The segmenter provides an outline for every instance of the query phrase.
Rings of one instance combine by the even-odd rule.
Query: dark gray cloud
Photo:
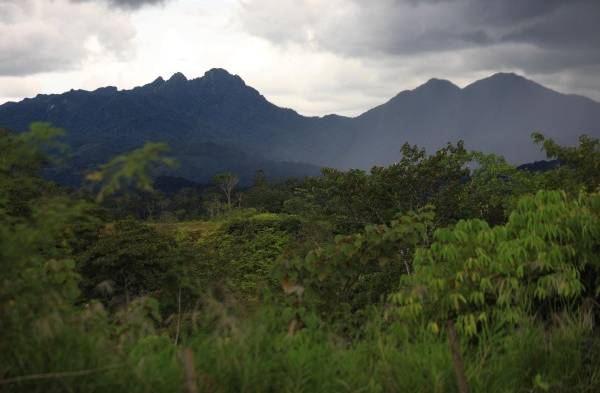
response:
[[[345,0],[329,1],[321,6],[314,1],[282,0],[246,0],[240,8],[241,22],[248,32],[281,44],[295,43],[307,44],[347,56],[371,57],[377,55],[405,56],[428,52],[441,52],[508,45],[527,45],[535,49],[551,51],[560,50],[564,54],[573,53],[573,60],[585,64],[596,62],[600,48],[600,0],[594,0],[423,0],[381,0],[377,1]],[[561,66],[566,62],[558,61]]]
[[[107,56],[121,57],[130,50],[134,32],[128,19],[123,15],[117,15],[104,7],[91,4],[82,4],[76,7],[66,0],[0,0],[0,76],[22,76],[45,72],[70,70],[78,67],[88,58],[93,55],[94,47],[98,48]]]
[[[527,23],[510,29],[501,39],[505,42],[524,42],[546,48],[579,49],[583,48],[598,51],[600,47],[600,1],[585,1],[581,0],[572,2],[562,6],[554,8],[552,12],[540,17],[531,18]]]
[[[128,9],[137,9],[143,6],[148,5],[156,5],[164,3],[169,0],[70,0],[76,2],[104,2],[112,6]]]
[[[239,22],[248,33],[265,39],[282,48],[281,52],[294,57],[299,47],[304,50],[332,54],[344,61],[355,61],[365,66],[363,72],[351,76],[377,87],[375,101],[383,101],[404,89],[415,87],[432,77],[450,79],[462,86],[496,72],[513,71],[559,91],[582,94],[600,101],[600,0],[242,0],[239,6]],[[339,88],[315,86],[328,100],[335,101],[336,97],[351,97],[366,87],[353,88],[338,84]]]

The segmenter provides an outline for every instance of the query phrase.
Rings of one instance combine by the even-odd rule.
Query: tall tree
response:
[[[239,182],[239,176],[231,172],[225,172],[217,174],[214,178],[214,181],[218,186],[224,193],[227,201],[228,208],[231,208],[231,198],[232,192],[235,187]]]
[[[581,186],[591,192],[597,190],[600,186],[600,140],[586,135],[579,136],[579,146],[561,146],[552,139],[546,137],[539,133],[533,133],[532,137],[535,143],[539,145],[545,152],[549,159],[558,160],[560,166],[554,170],[547,173],[549,177],[548,181],[547,188],[559,188],[578,192]]]

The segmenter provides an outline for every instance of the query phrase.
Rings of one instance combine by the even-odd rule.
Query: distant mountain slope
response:
[[[430,151],[439,148],[449,141],[464,139],[468,148],[501,154],[511,161],[518,164],[545,158],[531,141],[530,134],[535,131],[539,131],[561,143],[574,144],[579,136],[584,133],[600,138],[600,104],[584,97],[558,93],[517,75],[500,73],[474,83],[462,89],[447,81],[433,79],[412,91],[404,91],[386,103],[363,114],[356,119],[359,129],[369,130],[368,135],[359,133],[352,151],[367,157],[376,157],[379,162],[386,163],[398,156],[398,145],[405,141],[426,147]]]
[[[74,154],[70,179],[117,154],[138,147],[146,141],[163,141],[170,144],[182,165],[175,175],[202,182],[209,180],[216,171],[233,170],[248,178],[256,169],[264,169],[274,177],[317,174],[318,166],[355,167],[367,168],[375,164],[386,164],[398,159],[401,144],[407,142],[423,146],[432,151],[450,141],[465,139],[468,148],[503,154],[516,164],[544,158],[530,139],[531,132],[540,131],[562,143],[573,144],[582,132],[600,138],[600,104],[584,97],[561,94],[514,74],[497,74],[474,83],[462,89],[447,81],[434,79],[411,91],[403,91],[389,101],[354,118],[331,115],[323,117],[304,117],[292,110],[275,106],[242,80],[222,69],[212,69],[200,78],[189,80],[179,72],[166,81],[160,78],[149,84],[129,90],[106,87],[93,91],[73,90],[62,94],[41,95],[15,103],[0,105],[0,125],[19,131],[25,130],[32,121],[47,121],[66,129]]]
[[[189,81],[179,72],[166,81],[160,78],[149,84],[129,90],[118,91],[115,87],[100,88],[94,91],[72,90],[63,94],[38,96],[15,103],[0,105],[0,124],[17,131],[25,130],[32,121],[46,121],[67,130],[69,143],[74,153],[73,167],[76,173],[81,173],[119,153],[139,147],[146,141],[162,141],[168,143],[182,164],[177,174],[201,182],[208,181],[216,171],[231,170],[248,177],[257,169],[263,169],[272,177],[311,175],[319,173],[318,167],[287,158],[283,151],[279,156],[270,153],[288,142],[294,142],[294,132],[303,127],[300,123],[312,121],[288,109],[280,108],[270,103],[254,89],[245,85],[241,79],[220,69],[212,69],[201,78]]]

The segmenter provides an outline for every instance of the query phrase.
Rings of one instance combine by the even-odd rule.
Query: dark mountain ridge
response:
[[[477,81],[461,89],[448,81],[433,79],[413,90],[403,91],[386,103],[364,113],[357,118],[363,129],[370,129],[370,138],[357,138],[357,149],[365,150],[367,146],[377,152],[377,156],[381,157],[381,164],[397,158],[397,146],[405,141],[426,147],[429,151],[441,147],[449,141],[464,139],[468,148],[504,155],[509,161],[518,164],[544,158],[537,147],[531,141],[530,134],[538,130],[564,144],[575,144],[579,135],[585,133],[596,137],[600,136],[600,104],[584,97],[561,94],[515,74],[499,73],[488,78]]]
[[[339,116],[305,117],[290,109],[276,106],[240,78],[222,69],[211,69],[199,78],[189,80],[179,72],[167,80],[160,77],[148,84],[129,90],[120,90],[111,86],[90,91],[74,90],[61,94],[41,95],[15,103],[0,104],[0,125],[19,131],[25,130],[32,121],[47,121],[68,131],[67,142],[72,146],[73,160],[70,170],[76,176],[115,155],[140,146],[146,141],[162,141],[169,144],[182,165],[175,175],[206,182],[216,171],[233,170],[247,177],[257,169],[263,169],[273,177],[279,177],[317,174],[319,166],[367,168],[376,164],[388,164],[398,159],[400,146],[405,142],[420,145],[432,151],[451,141],[464,140],[468,148],[501,154],[517,164],[544,158],[530,139],[531,132],[540,131],[564,144],[574,144],[581,133],[600,137],[600,104],[584,97],[561,94],[515,74],[499,73],[461,88],[446,80],[432,79],[415,89],[403,91],[385,103],[353,118]]]

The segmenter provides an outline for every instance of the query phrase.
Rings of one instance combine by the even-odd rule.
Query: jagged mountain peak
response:
[[[211,68],[204,73],[204,77],[211,78],[235,78],[235,75],[234,75],[230,73],[225,69],[221,68]]]
[[[185,163],[182,173],[193,180],[210,179],[216,169],[212,162],[218,163],[221,170],[236,157],[237,163],[248,170],[255,169],[255,164],[239,164],[248,160],[230,149],[267,160],[307,162],[318,165],[346,168],[388,164],[397,159],[400,146],[406,142],[424,147],[431,152],[447,143],[463,139],[469,148],[505,155],[509,161],[517,163],[543,158],[538,148],[530,140],[531,131],[540,131],[563,144],[576,143],[578,136],[584,132],[594,137],[600,136],[600,105],[593,101],[558,93],[514,73],[498,73],[461,89],[450,81],[434,78],[414,89],[404,91],[386,103],[353,118],[330,115],[322,117],[304,117],[289,109],[277,107],[239,77],[221,68],[213,68],[200,77],[189,80],[181,73],[176,73],[166,81],[160,77],[146,85],[129,90],[118,90],[109,87],[91,92],[77,91],[26,99],[18,103],[0,105],[0,125],[18,131],[26,130],[32,121],[47,121],[67,130],[69,141],[79,160],[75,168],[88,168],[126,150],[138,147],[146,140],[164,141],[171,145],[179,158]],[[209,157],[205,155],[206,150],[220,153]],[[213,143],[223,148],[207,148],[207,143]]]
[[[107,86],[103,87],[100,87],[93,91],[95,93],[106,94],[110,94],[114,93],[118,91],[117,87],[113,86]]]
[[[167,82],[170,83],[183,83],[188,81],[188,80],[184,74],[180,72],[176,72],[171,76]]]
[[[161,85],[165,83],[165,80],[161,77],[163,76],[158,76],[154,81],[150,83],[150,85],[157,86]]]
[[[231,74],[226,70],[222,68],[213,68],[205,72],[204,77],[200,78],[203,82],[208,83],[214,85],[224,85],[231,86],[235,85],[241,87],[246,86],[246,85],[242,78],[237,75]]]

